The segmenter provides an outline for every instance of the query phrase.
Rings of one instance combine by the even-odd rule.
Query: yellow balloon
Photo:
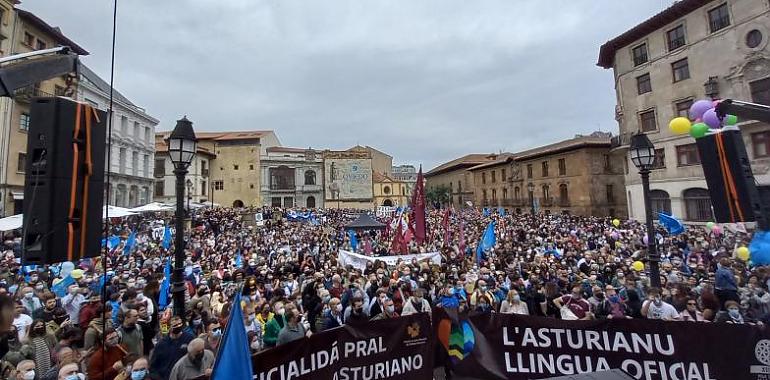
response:
[[[632,267],[635,271],[640,272],[644,270],[644,264],[640,261],[635,261],[632,265]]]
[[[613,219],[612,224],[616,227],[618,227],[620,224],[620,220],[618,219]]]
[[[685,117],[678,117],[671,120],[669,126],[670,130],[675,134],[684,134],[689,133],[692,125],[690,120]]]
[[[744,246],[742,246],[737,249],[737,257],[741,260],[745,262],[749,260],[750,256],[750,252],[748,248]]]

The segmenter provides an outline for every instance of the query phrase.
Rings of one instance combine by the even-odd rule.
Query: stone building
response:
[[[599,54],[598,65],[606,69],[612,68],[617,98],[616,114],[620,135],[613,140],[613,147],[624,154],[625,187],[630,217],[640,219],[645,217],[640,176],[627,155],[631,134],[645,132],[656,146],[657,163],[650,176],[653,212],[665,211],[688,221],[706,222],[712,219],[711,203],[694,140],[689,136],[673,135],[668,128],[669,121],[678,116],[686,116],[693,100],[729,98],[770,105],[770,55],[767,48],[770,35],[770,5],[767,1],[751,0],[682,0],[602,45]],[[740,121],[740,127],[756,179],[761,186],[770,185],[770,126],[759,122]]]
[[[502,207],[506,209],[523,207],[525,199],[521,197],[521,194],[513,194],[514,189],[511,185],[513,176],[514,156],[511,152],[497,155],[495,159],[466,169],[470,173],[474,186],[473,203],[479,207]],[[515,190],[520,193],[521,189],[519,185]]]
[[[384,174],[373,172],[373,188],[374,204],[378,206],[399,207],[399,206],[403,207],[408,206],[411,199],[410,196],[409,183],[392,178]]]
[[[352,208],[366,210],[374,210],[373,179],[374,167],[371,151],[363,147],[355,147],[344,151],[338,151],[324,150],[323,155],[323,168],[324,203],[327,208]]]
[[[262,204],[260,191],[261,183],[260,157],[267,154],[266,148],[280,146],[280,142],[273,131],[249,131],[247,132],[196,132],[199,150],[206,153],[196,155],[195,165],[190,166],[188,177],[191,181],[190,192],[193,199],[209,201],[229,207],[257,206]],[[155,196],[158,201],[174,196],[174,183],[173,166],[165,148],[166,153],[158,156],[165,162],[156,161],[156,168],[164,168],[164,177],[156,173],[156,178],[163,183],[163,196]],[[156,149],[160,151],[171,132],[156,133]],[[156,191],[161,186],[156,183]]]
[[[323,161],[322,152],[309,148],[305,149],[275,146],[267,148],[260,160],[262,205],[290,208],[295,207],[324,208],[323,179]]]
[[[216,158],[211,142],[201,141],[197,147],[197,152],[189,168],[186,177],[184,200],[199,203],[209,202],[217,203],[219,199],[215,199],[215,186],[223,186],[222,182],[217,185],[211,180],[210,171],[210,164]],[[154,166],[154,202],[176,203],[174,166],[170,159],[167,143],[163,140],[156,135],[156,144]],[[222,191],[221,187],[218,191]]]
[[[359,151],[357,152],[365,151],[369,153],[371,157],[372,167],[372,171],[389,176],[393,175],[392,174],[392,167],[393,157],[385,153],[370,146],[365,146],[357,145],[349,149],[349,151]]]
[[[407,186],[405,195],[410,197],[416,183],[418,174],[417,169],[412,165],[399,165],[392,167],[392,178],[397,181],[405,182]]]
[[[470,154],[440,165],[424,174],[426,183],[425,187],[427,191],[443,186],[449,189],[450,195],[450,206],[457,208],[467,207],[466,201],[474,202],[474,182],[472,173],[467,171],[467,169],[481,164],[495,161],[497,158],[497,154]]]
[[[76,97],[78,78],[74,72],[70,75],[53,78],[16,91],[13,98],[0,98],[0,164],[0,204],[2,216],[21,213],[23,209],[27,136],[30,120],[30,103],[32,98],[40,96],[59,96]],[[59,28],[54,27],[30,12],[14,8],[18,1],[0,0],[0,55],[5,56],[62,46],[68,46],[77,54],[82,56],[90,54],[84,49],[64,35]]]
[[[113,123],[111,144],[109,148],[111,154],[110,165],[110,186],[105,185],[105,200],[111,205],[132,208],[152,202],[154,185],[153,168],[155,148],[155,127],[159,121],[146,113],[144,109],[136,105],[116,90],[113,90]],[[110,85],[89,68],[81,63],[77,99],[106,112],[109,110]],[[105,158],[105,168],[108,163]]]

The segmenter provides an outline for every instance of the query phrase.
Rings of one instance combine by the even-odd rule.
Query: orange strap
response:
[[[68,260],[73,261],[75,235],[74,214],[76,206],[77,184],[78,174],[80,161],[79,146],[78,140],[80,132],[81,116],[81,104],[77,104],[74,130],[72,138],[73,138],[73,158],[70,195],[70,206],[68,215],[67,232],[68,236],[67,247],[67,254]]]
[[[730,210],[731,220],[735,221],[735,214],[738,213],[738,220],[743,221],[745,220],[740,204],[735,182],[735,180],[732,174],[725,150],[723,136],[720,134],[716,134],[716,142],[721,169],[725,184],[725,189],[728,199],[728,205]]]

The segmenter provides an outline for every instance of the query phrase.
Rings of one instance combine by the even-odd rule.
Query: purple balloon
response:
[[[721,127],[721,121],[718,116],[715,110],[715,109],[712,108],[708,110],[703,114],[703,122],[713,129],[717,129]]]
[[[713,102],[709,100],[698,100],[691,106],[689,112],[689,116],[691,120],[702,119],[704,114],[709,110],[713,108]]]

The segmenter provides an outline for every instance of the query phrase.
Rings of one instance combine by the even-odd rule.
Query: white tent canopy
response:
[[[146,212],[151,212],[168,211],[173,210],[173,207],[168,206],[164,204],[158,202],[154,202],[145,205],[130,209],[129,211],[137,213]]]
[[[9,231],[21,228],[23,221],[23,216],[24,215],[20,214],[15,215],[0,219],[0,231]]]
[[[125,208],[114,206],[103,206],[103,218],[116,218],[128,216],[132,215],[136,215],[137,213]]]

